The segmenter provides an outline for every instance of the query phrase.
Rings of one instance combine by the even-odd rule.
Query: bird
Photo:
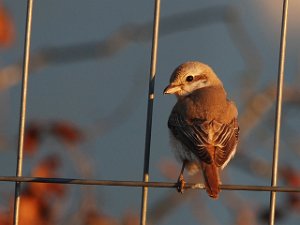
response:
[[[171,143],[174,149],[176,158],[183,163],[177,183],[177,191],[183,193],[185,183],[183,175],[185,167],[192,173],[202,170],[204,181],[206,191],[211,198],[215,199],[219,198],[221,180],[220,179],[220,172],[228,163],[235,154],[237,147],[239,135],[238,116],[238,111],[235,103],[227,98],[227,94],[221,81],[211,67],[199,61],[188,61],[178,66],[171,75],[169,84],[164,90],[164,94],[172,94],[177,97],[177,101],[172,110],[168,120],[168,125]]]

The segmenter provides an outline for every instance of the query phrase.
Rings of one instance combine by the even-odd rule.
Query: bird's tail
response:
[[[205,182],[206,191],[211,198],[217,199],[220,191],[219,185],[220,183],[219,173],[218,169],[214,163],[209,164],[202,162],[201,161],[201,165]]]

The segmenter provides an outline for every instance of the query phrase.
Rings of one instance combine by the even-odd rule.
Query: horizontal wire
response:
[[[32,177],[27,177],[5,176],[0,176],[0,182],[21,182],[44,183],[68,184],[77,185],[88,185],[111,186],[143,187],[164,188],[176,188],[178,183],[168,182],[154,182],[132,181],[106,180],[81,179],[63,178],[54,178]],[[290,187],[284,186],[282,187],[278,186],[274,187],[270,186],[243,185],[228,185],[224,184],[219,186],[223,190],[229,190],[252,191],[263,191],[286,192],[300,192],[300,187]],[[200,183],[186,183],[184,189],[205,189],[204,184]]]

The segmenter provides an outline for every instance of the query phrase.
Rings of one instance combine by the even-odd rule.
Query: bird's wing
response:
[[[209,164],[212,163],[212,157],[210,153],[208,151],[206,145],[207,147],[207,134],[204,132],[199,132],[199,129],[186,121],[183,116],[179,113],[175,111],[172,111],[168,121],[168,126],[175,138],[177,139],[185,146],[190,150],[201,160]]]
[[[223,168],[234,154],[236,149],[238,139],[239,131],[238,123],[235,117],[230,124],[223,124],[218,122],[214,120],[210,121],[199,119],[195,119],[191,122],[187,122],[179,112],[173,111],[169,117],[168,126],[172,132],[174,136],[196,155],[197,155],[200,160],[211,164],[213,160],[217,167],[221,167]],[[214,146],[214,152],[210,152],[209,146]]]
[[[229,161],[233,156],[235,154],[236,148],[238,142],[239,130],[238,123],[236,118],[235,118],[228,124],[223,124],[218,122],[214,120],[209,122],[209,125],[203,126],[206,124],[205,123],[199,126],[196,125],[196,127],[200,127],[199,132],[204,132],[208,130],[212,133],[211,137],[211,142],[215,147],[214,157],[214,161],[217,167],[221,167],[224,168]]]

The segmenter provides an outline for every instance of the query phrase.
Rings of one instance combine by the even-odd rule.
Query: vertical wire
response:
[[[26,114],[27,100],[27,92],[28,76],[29,66],[30,44],[31,32],[32,16],[33,0],[28,0],[27,5],[26,23],[25,36],[24,47],[23,64],[22,81],[21,100],[20,109],[19,130],[18,151],[17,160],[16,177],[22,177],[23,159],[23,148],[25,129]],[[15,186],[14,210],[13,225],[19,225],[20,198],[21,183],[16,181]]]
[[[278,160],[279,152],[280,138],[281,122],[282,100],[284,73],[286,46],[286,38],[288,10],[288,0],[283,0],[283,6],[282,19],[281,30],[280,49],[279,58],[278,73],[277,90],[276,113],[276,118],[274,138],[273,160],[272,171],[272,180],[271,184],[273,188],[277,185],[278,169]],[[269,225],[274,225],[275,221],[276,198],[276,192],[272,191],[270,194],[270,206]]]
[[[147,115],[145,143],[144,163],[143,178],[144,183],[149,181],[149,171],[150,151],[151,139],[152,123],[153,107],[154,97],[155,75],[156,75],[157,59],[158,39],[159,33],[160,11],[160,0],[156,0],[154,8],[153,31],[152,42],[151,59],[150,72],[149,85],[148,98]],[[148,194],[148,187],[143,187],[142,190],[141,214],[140,219],[140,225],[146,225],[147,214]]]

